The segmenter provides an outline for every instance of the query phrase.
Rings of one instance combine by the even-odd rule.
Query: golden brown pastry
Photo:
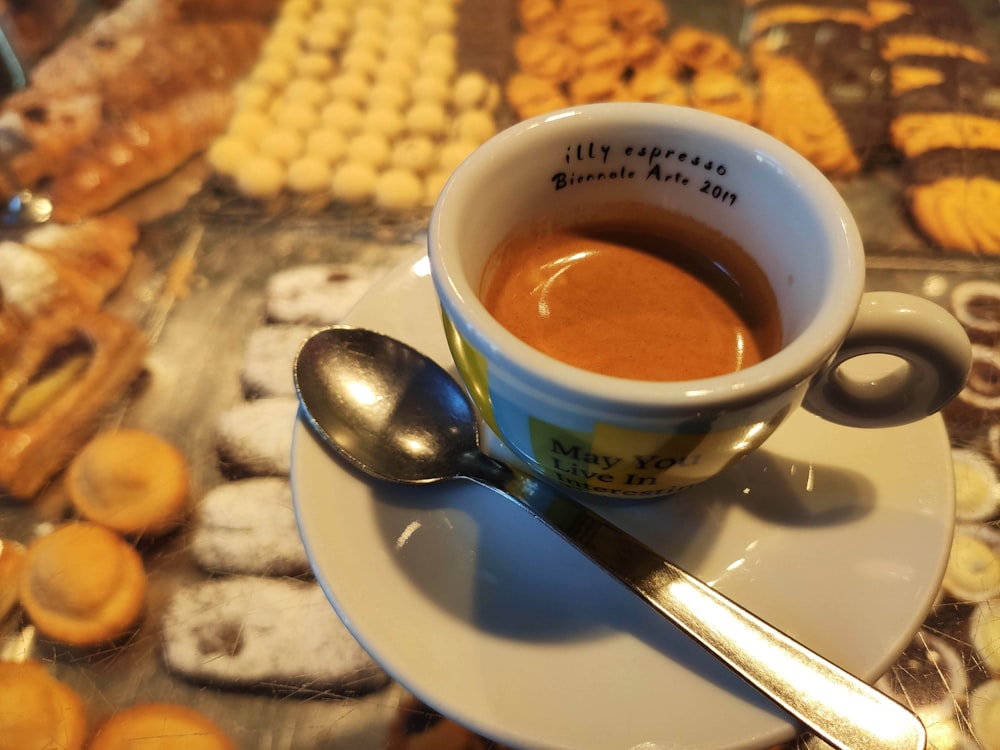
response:
[[[111,642],[125,634],[137,623],[144,609],[147,579],[141,558],[134,548],[111,530],[90,522],[68,522],[47,535],[38,538],[29,545],[19,585],[20,600],[26,614],[39,631],[53,640],[75,646],[90,646]]]
[[[49,260],[58,270],[63,279],[73,287],[82,304],[93,309],[99,308],[113,291],[119,287],[132,263],[134,246],[138,239],[138,228],[133,221],[121,215],[105,214],[82,222],[66,225],[52,223],[30,230],[23,235],[22,243]]]
[[[756,121],[756,102],[754,94],[748,84],[735,74],[716,70],[707,70],[696,74],[691,81],[691,103],[693,107],[718,114],[750,124]]]
[[[628,31],[637,32],[659,32],[669,24],[669,11],[666,3],[659,0],[615,0],[610,4],[614,20],[622,27]]]
[[[725,36],[690,26],[682,26],[672,33],[668,40],[668,47],[678,62],[684,67],[692,71],[715,70],[734,72],[743,66],[743,58],[741,54]]]
[[[882,57],[889,63],[905,57],[923,56],[960,57],[972,62],[985,63],[989,61],[989,55],[981,48],[975,45],[955,40],[944,39],[928,34],[894,34],[886,36],[881,51]]]
[[[909,187],[906,194],[911,213],[917,226],[938,245],[947,249],[994,254],[1000,254],[1000,212],[996,211],[1000,203],[1000,181],[984,176],[961,177],[957,176]]]
[[[87,737],[86,717],[83,704],[78,694],[70,687],[51,676],[41,663],[30,660],[23,662],[0,662],[0,750],[81,750]]]
[[[100,726],[87,750],[132,750],[150,745],[150,738],[155,738],[155,750],[236,750],[236,744],[213,720],[199,711],[180,704],[161,702],[149,702],[135,705],[114,714]]]
[[[523,73],[515,73],[507,82],[505,89],[506,98],[514,111],[522,119],[565,107],[569,104],[569,100],[559,87],[550,81]]]
[[[830,7],[806,3],[789,2],[753,12],[750,22],[750,34],[755,38],[765,34],[771,29],[791,24],[805,24],[825,21],[844,24],[853,24],[865,29],[873,27],[873,20],[867,9],[846,7]]]
[[[25,546],[13,540],[0,538],[0,624],[11,613],[18,603],[18,582],[24,562],[25,554]]]
[[[529,34],[520,34],[515,41],[514,48],[515,57],[521,70],[528,74],[556,83],[568,82],[575,74],[578,68],[578,59],[570,47],[555,37],[545,34]]]
[[[816,81],[803,66],[790,58],[774,57],[758,70],[759,93],[758,98],[758,127],[786,143],[808,159],[826,174],[843,176],[853,174],[860,170],[861,165],[847,134]]]
[[[582,74],[570,83],[570,99],[572,103],[578,104],[626,100],[628,97],[626,85],[617,72],[613,71],[600,71]]]
[[[65,485],[73,506],[85,519],[98,523],[119,533],[131,536],[159,536],[175,529],[181,522],[187,510],[190,482],[188,465],[182,453],[171,443],[149,432],[131,429],[100,433],[89,441],[71,461],[66,474]]]
[[[898,114],[890,123],[890,132],[893,145],[907,157],[914,157],[929,151],[946,148],[972,149],[983,148],[996,148],[1000,143],[1000,119],[964,112],[917,112]]]
[[[8,358],[7,366],[0,372],[0,486],[13,497],[27,499],[33,497],[95,431],[97,419],[104,409],[141,371],[147,343],[141,331],[128,321],[106,313],[79,310],[70,316],[36,321],[26,336],[22,347]]]
[[[683,83],[672,77],[649,67],[636,72],[628,83],[628,95],[632,100],[654,102],[684,106],[690,103],[687,88]]]

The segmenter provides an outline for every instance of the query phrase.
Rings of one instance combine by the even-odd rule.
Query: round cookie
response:
[[[114,714],[101,725],[87,750],[130,750],[154,737],[156,750],[236,750],[236,744],[216,723],[200,712],[183,705],[163,702],[149,702],[135,705]]]
[[[190,487],[190,473],[185,457],[173,444],[151,433],[133,429],[122,429],[97,435],[73,458],[67,470],[65,485],[74,507],[85,518],[122,534],[132,536],[159,536],[177,528],[186,514]]]
[[[87,522],[70,522],[29,545],[19,584],[20,601],[28,617],[42,633],[54,640],[76,646],[87,646],[110,642],[122,635],[138,621],[144,607],[147,584],[146,574],[140,557],[134,548],[113,532],[99,525]]]
[[[75,691],[50,675],[41,663],[29,660],[24,662],[0,662],[0,750],[29,750],[55,748],[62,750],[80,750],[84,745],[87,729],[83,703]]]

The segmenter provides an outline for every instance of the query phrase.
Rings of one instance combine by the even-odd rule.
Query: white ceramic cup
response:
[[[428,240],[431,271],[456,367],[484,418],[505,444],[537,474],[573,490],[607,498],[659,497],[705,480],[755,448],[800,404],[835,423],[869,427],[896,425],[923,418],[944,406],[963,386],[972,360],[965,330],[942,308],[919,297],[894,293],[864,293],[865,255],[857,227],[840,194],[817,169],[793,150],[753,127],[694,109],[642,103],[606,103],[558,111],[518,123],[485,143],[454,171],[433,209]],[[782,322],[782,347],[764,361],[730,374],[690,381],[650,382],[612,377],[580,369],[545,355],[513,335],[490,314],[480,300],[480,283],[489,257],[511,230],[542,219],[587,215],[612,202],[649,204],[689,216],[738,242],[762,267],[776,296]],[[906,363],[875,376],[845,362],[870,353],[890,354]]]

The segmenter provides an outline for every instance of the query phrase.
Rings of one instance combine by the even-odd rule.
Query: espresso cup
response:
[[[730,119],[688,108],[642,103],[605,103],[557,111],[520,122],[487,141],[454,171],[432,211],[428,239],[431,274],[441,307],[446,335],[459,374],[485,421],[531,472],[569,489],[604,498],[636,499],[666,496],[711,477],[756,448],[800,405],[834,423],[860,427],[885,427],[918,420],[939,410],[962,389],[971,365],[970,345],[963,328],[942,308],[920,297],[896,293],[864,293],[865,257],[860,235],[848,207],[832,184],[801,155],[761,131]],[[652,381],[594,372],[550,356],[511,332],[492,315],[483,301],[484,276],[500,244],[521,228],[606,214],[611,206],[621,223],[646,211],[668,211],[737,243],[765,274],[780,315],[780,346],[761,361],[739,370],[697,379]],[[858,366],[871,354],[891,355],[893,366]],[[581,346],[586,345],[586,325],[580,326]]]

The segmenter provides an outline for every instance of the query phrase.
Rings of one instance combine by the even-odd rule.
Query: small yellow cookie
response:
[[[135,549],[112,531],[90,522],[71,522],[29,544],[19,586],[20,601],[28,617],[41,632],[54,640],[76,646],[88,646],[112,641],[122,635],[138,621],[144,607],[147,581],[142,561]]]
[[[159,702],[150,702],[136,705],[115,713],[100,726],[87,750],[135,750],[140,747],[155,746],[156,750],[236,750],[236,744],[215,722],[200,712],[183,705]]]
[[[75,456],[68,467],[65,483],[71,502],[82,517],[123,534],[133,536],[159,536],[177,528],[186,514],[190,488],[190,473],[185,457],[173,444],[154,434],[137,429],[122,429],[97,435]]]
[[[0,662],[0,750],[33,750],[38,749],[81,750],[86,738],[86,718],[82,701],[75,691],[50,675],[41,663],[31,660],[24,662]]]

